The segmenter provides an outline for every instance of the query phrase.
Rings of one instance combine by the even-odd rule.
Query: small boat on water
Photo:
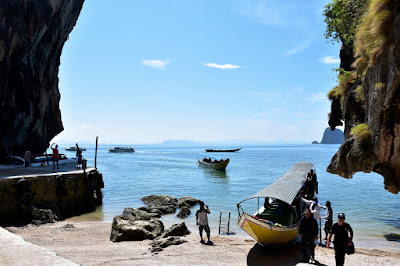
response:
[[[299,222],[303,211],[301,208],[299,193],[313,164],[306,162],[297,163],[273,183],[252,196],[238,203],[237,205],[239,217],[238,221],[238,225],[252,237],[261,245],[289,245],[299,240],[298,231]],[[257,206],[258,211],[252,215],[245,212],[242,207],[242,203],[252,199],[256,199],[258,206],[262,198],[264,204],[261,208]]]
[[[114,153],[131,153],[135,152],[134,148],[128,147],[116,147],[112,148],[109,148],[108,151]]]
[[[243,148],[239,148],[235,149],[206,149],[206,152],[235,152],[240,150]]]
[[[206,168],[223,171],[225,171],[226,168],[229,163],[229,158],[225,159],[220,159],[220,160],[208,158],[209,157],[206,157],[201,160],[199,158],[198,161],[199,166]]]
[[[72,146],[69,148],[65,148],[65,150],[70,151],[77,151],[77,147],[76,146]],[[86,148],[80,147],[79,146],[79,150],[82,151],[86,151]]]

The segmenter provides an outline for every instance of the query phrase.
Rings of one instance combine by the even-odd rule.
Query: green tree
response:
[[[325,34],[324,34],[327,39],[333,42],[341,42],[347,47],[352,47],[354,41],[357,28],[360,24],[364,13],[368,5],[369,0],[332,0],[332,2],[326,5],[323,13],[327,27]]]

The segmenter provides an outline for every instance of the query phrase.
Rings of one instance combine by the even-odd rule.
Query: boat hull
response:
[[[239,227],[245,231],[251,236],[261,245],[279,245],[277,246],[285,245],[289,245],[297,242],[299,238],[298,233],[298,226],[287,227],[283,226],[282,227],[263,222],[253,217],[246,213],[243,213],[240,218],[238,222]]]
[[[237,148],[239,149],[224,150],[207,149],[206,148],[206,152],[235,152],[240,150],[243,148]]]
[[[229,159],[227,159],[220,163],[206,163],[199,160],[198,161],[199,166],[210,169],[218,170],[223,171],[225,171],[226,168],[229,163]]]
[[[119,150],[113,149],[109,149],[109,152],[116,153],[131,153],[135,152],[134,149],[128,149],[130,150],[126,149],[117,149]]]
[[[77,151],[77,148],[67,148],[64,150],[71,151]],[[82,151],[86,151],[86,148],[81,148],[78,150]]]

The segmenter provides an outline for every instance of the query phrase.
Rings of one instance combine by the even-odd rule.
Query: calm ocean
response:
[[[324,204],[326,200],[331,200],[335,218],[338,212],[344,212],[355,233],[355,240],[358,247],[386,248],[400,250],[400,243],[386,241],[384,234],[400,234],[400,195],[394,195],[384,189],[383,178],[377,174],[358,173],[350,180],[326,172],[326,168],[339,145],[302,145],[253,146],[245,147],[238,152],[222,154],[212,153],[216,158],[220,155],[231,158],[225,173],[201,168],[197,164],[198,155],[205,154],[204,147],[173,147],[158,145],[135,145],[136,152],[129,154],[117,154],[108,152],[109,145],[99,145],[97,164],[105,183],[103,205],[95,213],[83,216],[82,218],[110,221],[126,207],[136,208],[144,205],[139,198],[149,195],[191,196],[203,200],[211,209],[210,224],[215,233],[218,226],[219,210],[231,211],[232,230],[239,236],[246,234],[237,227],[237,213],[236,204],[257,192],[273,182],[290,168],[295,162],[308,161],[315,165],[319,183],[319,203]],[[87,158],[89,167],[94,165],[94,146],[89,145],[83,155]],[[170,223],[180,221],[173,215],[168,215],[163,219]],[[185,220],[190,227],[195,224],[193,213]],[[71,157],[75,156],[75,152],[67,152],[61,147],[60,152],[64,152]],[[249,213],[256,211],[256,206],[249,206]]]

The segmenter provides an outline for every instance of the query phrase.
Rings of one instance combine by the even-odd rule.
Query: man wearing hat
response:
[[[347,246],[351,246],[352,244],[353,235],[353,231],[351,227],[348,223],[345,222],[345,214],[343,213],[339,213],[338,216],[338,222],[333,225],[327,241],[326,247],[329,248],[332,235],[335,235],[335,238],[333,242],[334,244],[336,266],[340,266],[344,265],[344,263],[346,251]],[[350,232],[350,238],[348,234],[348,233]]]

